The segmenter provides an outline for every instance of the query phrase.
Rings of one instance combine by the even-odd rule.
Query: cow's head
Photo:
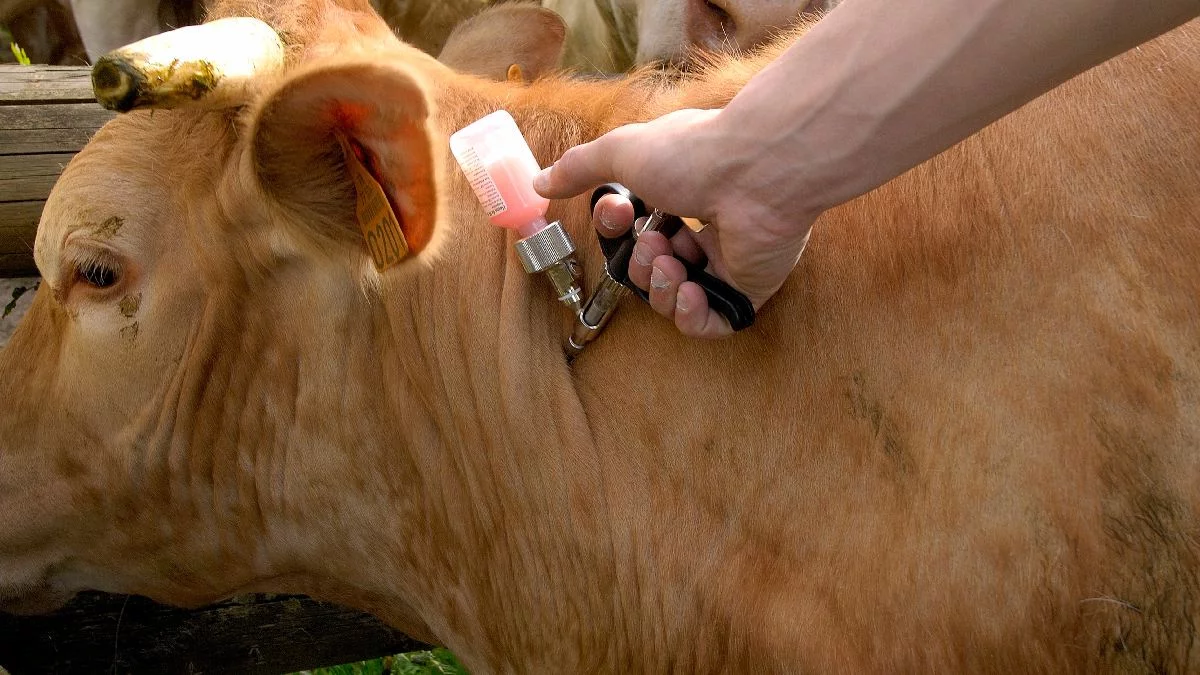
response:
[[[109,123],[67,167],[49,199],[37,234],[36,259],[44,280],[32,308],[0,359],[0,608],[40,610],[84,588],[144,594],[175,604],[196,604],[255,587],[295,588],[368,604],[378,589],[341,587],[303,566],[300,559],[404,558],[403,542],[382,542],[366,535],[326,536],[349,523],[377,533],[406,518],[396,494],[421,481],[417,461],[395,450],[414,436],[438,446],[442,393],[470,385],[430,381],[442,347],[482,354],[500,336],[470,327],[500,302],[501,288],[529,283],[512,269],[503,234],[487,226],[466,185],[445,160],[448,135],[463,121],[491,111],[517,83],[491,83],[456,73],[396,39],[363,1],[219,2],[213,15],[258,15],[286,38],[286,66],[257,76],[233,96],[167,110],[133,111]],[[347,168],[350,154],[378,180],[407,240],[408,256],[384,273],[377,269],[355,213],[359,198]],[[392,618],[409,609],[391,605]]]
[[[542,4],[563,16],[570,29],[566,61],[573,69],[623,72],[637,65],[664,63],[689,66],[697,51],[721,53],[742,52],[761,46],[773,36],[802,21],[808,22],[833,8],[839,0],[542,0]]]
[[[813,15],[831,9],[837,0],[638,0],[638,33],[637,64],[658,61],[682,61],[695,49],[713,52],[745,51],[763,44],[805,15]]]

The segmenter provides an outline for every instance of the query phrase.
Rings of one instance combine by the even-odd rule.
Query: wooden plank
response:
[[[0,278],[18,278],[35,276],[39,274],[38,270],[34,264],[31,253],[11,254],[0,253]]]
[[[115,113],[105,110],[94,103],[71,103],[59,105],[32,105],[10,106],[0,105],[0,155],[16,155],[37,153],[76,152],[82,148],[100,126],[114,117]]]
[[[42,200],[0,202],[0,252],[5,253],[15,252],[20,249],[13,248],[9,242],[13,241],[32,242],[44,203]]]
[[[245,596],[197,610],[183,610],[159,605],[140,597],[83,593],[59,612],[43,617],[17,617],[0,613],[0,665],[14,675],[93,673],[284,673],[427,648],[429,647],[388,627],[372,616],[298,596]]]
[[[10,156],[0,155],[0,202],[25,201],[44,201],[68,162],[73,157],[73,153],[51,153],[47,154],[16,155]]]
[[[77,152],[83,148],[96,130],[96,127],[75,129],[0,130],[0,155],[16,155],[40,153]]]
[[[18,277],[36,273],[32,252],[37,227],[46,197],[62,169],[73,155],[65,153],[59,154],[0,157],[0,278]]]
[[[26,176],[9,179],[0,179],[0,202],[11,201],[17,201],[44,200],[57,180],[57,174],[48,176]]]
[[[25,178],[37,176],[48,176],[57,177],[62,171],[73,156],[73,153],[50,153],[46,154],[35,154],[20,156],[0,156],[0,181]],[[0,201],[12,201],[6,198],[7,194],[0,187]],[[47,192],[40,197],[45,198]]]
[[[117,114],[104,109],[94,102],[66,103],[17,105],[0,105],[0,129],[21,131],[30,130],[51,130],[87,128],[95,130]]]
[[[38,200],[0,203],[0,278],[20,277],[38,274],[32,255],[37,226],[45,202]]]
[[[33,234],[32,230],[22,231],[12,234],[5,229],[0,229],[0,233],[7,235],[0,246],[0,254],[9,255],[15,255],[28,257],[32,262],[33,252],[33,246],[35,239],[33,236],[26,236],[26,234]]]
[[[40,102],[94,102],[89,67],[69,67],[37,65],[33,66],[0,65],[0,104],[14,104]]]
[[[86,145],[96,130],[115,115],[94,102],[90,81],[90,69],[83,67],[25,66],[0,66],[0,277],[22,276],[37,272],[32,259],[32,246],[44,201],[57,178],[72,156]]]

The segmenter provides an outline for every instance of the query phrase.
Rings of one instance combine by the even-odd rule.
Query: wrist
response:
[[[712,120],[712,134],[724,140],[713,159],[715,170],[709,174],[709,186],[717,212],[710,215],[720,223],[721,218],[751,218],[781,236],[804,236],[817,215],[830,206],[822,199],[827,193],[817,188],[811,154],[803,148],[804,139],[772,110],[753,105],[735,105],[731,103]]]

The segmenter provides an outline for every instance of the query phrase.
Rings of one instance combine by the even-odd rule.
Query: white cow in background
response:
[[[577,71],[615,73],[655,61],[682,62],[694,46],[712,51],[744,50],[758,45],[803,14],[816,15],[831,8],[839,0],[540,0],[540,5],[561,15],[569,28],[564,65]],[[73,13],[84,46],[91,61],[111,50],[158,32],[199,21],[203,16],[203,0],[0,0],[0,25],[38,5],[63,5]],[[400,38],[432,54],[437,54],[455,25],[489,5],[504,0],[370,0]]]
[[[8,25],[23,15],[46,6],[58,11],[66,8],[72,14],[88,58],[92,62],[112,50],[166,30],[199,22],[204,16],[204,0],[0,0],[0,25]],[[374,7],[402,39],[428,52],[437,54],[455,25],[494,2],[490,0],[369,0]],[[39,37],[23,36],[25,42],[38,41]]]
[[[198,21],[202,18],[203,0],[69,0],[91,61],[112,50],[161,31]],[[455,24],[490,4],[489,0],[370,0],[374,7],[402,39],[436,55]]]
[[[89,58],[92,62],[107,52],[156,33],[190,23],[189,17],[174,16],[176,2],[153,0],[70,0],[70,6]],[[170,16],[160,16],[164,9]]]
[[[560,14],[569,26],[564,65],[582,71],[621,72],[636,66],[661,61],[682,63],[693,48],[722,52],[746,50],[761,44],[802,15],[816,16],[831,9],[840,0],[543,0],[541,5]]]

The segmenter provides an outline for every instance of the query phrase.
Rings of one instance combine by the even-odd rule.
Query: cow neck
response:
[[[387,478],[415,495],[403,500],[413,511],[380,526],[397,534],[392,539],[455,554],[414,560],[412,555],[379,580],[418,611],[434,634],[451,645],[494,644],[507,653],[527,652],[529,643],[553,644],[558,636],[544,632],[547,625],[568,625],[571,614],[603,617],[608,610],[600,599],[587,600],[588,606],[565,606],[558,592],[585,599],[575,586],[602,582],[579,578],[612,568],[607,541],[609,516],[588,424],[560,348],[567,318],[540,278],[526,274],[511,253],[511,236],[480,224],[451,234],[432,266],[384,288],[386,311],[381,321],[395,349],[382,357],[381,371],[389,374],[383,398],[395,400],[393,416],[382,433],[402,436],[401,456],[390,463]],[[512,606],[530,607],[537,622],[506,626],[501,618],[527,621],[503,611]],[[471,203],[467,185],[449,180],[450,203]],[[462,623],[463,616],[492,616],[485,624]]]
[[[553,654],[567,632],[574,632],[573,644],[607,645],[613,636],[653,630],[653,613],[617,606],[607,590],[637,586],[638,544],[613,540],[613,524],[646,521],[647,477],[627,451],[636,444],[621,421],[629,418],[628,390],[614,398],[596,393],[613,390],[612,374],[627,379],[632,362],[628,336],[655,318],[630,301],[618,316],[620,337],[601,336],[572,368],[561,349],[575,321],[551,293],[544,278],[524,272],[512,251],[514,236],[466,218],[454,222],[435,263],[388,305],[388,321],[397,341],[411,341],[413,348],[384,370],[403,374],[404,385],[418,392],[410,420],[423,431],[413,436],[410,452],[428,511],[421,514],[422,529],[410,531],[408,540],[461,554],[422,562],[432,567],[408,576],[429,585],[405,594],[436,635],[450,646],[491,645],[495,651],[475,659],[503,669],[495,654]],[[529,87],[530,100],[504,100],[543,166],[570,147],[628,119],[653,94],[624,84],[582,84],[549,106]],[[592,290],[603,271],[603,258],[590,223],[587,194],[571,200],[552,202],[547,218],[560,221],[575,240],[587,290]],[[502,106],[495,99],[452,89],[438,92],[439,127],[455,130]],[[475,206],[476,199],[457,167],[447,164],[444,175],[445,204]],[[599,95],[615,102],[595,109],[617,111],[600,119],[582,119],[594,109],[578,102]],[[485,625],[463,620],[471,616],[488,616]],[[571,671],[570,664],[554,663],[556,669]],[[588,615],[587,627],[573,619]]]

